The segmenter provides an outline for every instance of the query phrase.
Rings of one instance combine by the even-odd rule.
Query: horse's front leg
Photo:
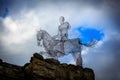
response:
[[[75,53],[72,53],[72,55],[76,63],[76,65],[82,66],[82,60],[81,53],[79,52]]]

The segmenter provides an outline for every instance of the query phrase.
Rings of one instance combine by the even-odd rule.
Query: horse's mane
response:
[[[49,38],[49,39],[53,38],[48,32],[44,30],[39,30],[43,32],[42,34],[45,35],[46,33],[46,36],[44,36]]]

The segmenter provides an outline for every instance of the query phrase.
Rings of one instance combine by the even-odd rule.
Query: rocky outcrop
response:
[[[13,65],[14,64],[9,64],[5,62],[2,62],[1,58],[0,61],[0,80],[24,80],[24,73],[21,66]]]
[[[27,63],[23,66],[18,66],[11,64],[7,64],[9,63],[2,62],[2,60],[0,60],[0,80],[28,80],[26,79],[31,80],[94,80],[94,74],[93,70],[88,68],[84,68],[80,66],[77,66],[69,64],[70,65],[66,64],[60,64],[60,62],[56,60],[52,59],[43,59],[43,57],[37,53],[36,53],[32,55],[34,56],[32,57],[31,58],[30,63]]]

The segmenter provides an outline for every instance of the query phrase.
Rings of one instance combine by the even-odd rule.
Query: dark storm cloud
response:
[[[108,56],[105,56],[109,58],[110,53],[111,55],[112,53],[113,59],[110,63],[111,64],[101,70],[103,72],[102,76],[103,74],[104,78],[111,80],[116,79],[114,80],[119,80],[120,79],[119,74],[120,76],[120,69],[119,71],[120,63],[119,64],[120,57],[119,59],[120,53],[119,49],[120,45],[120,40],[119,42],[120,38],[119,40],[112,39],[114,40],[109,40],[108,42],[104,44],[104,46],[107,45],[105,49],[109,49],[110,50],[105,50],[105,52]]]
[[[120,22],[119,23],[120,19],[119,15],[120,13],[120,12],[119,8],[120,10],[120,1],[118,0],[73,0],[75,1],[71,0],[67,1],[69,0],[60,0],[62,1],[56,0],[1,0],[1,2],[2,6],[6,6],[9,7],[10,11],[10,13],[15,15],[17,11],[19,14],[19,11],[23,10],[24,8],[31,9],[35,9],[33,8],[37,6],[35,5],[39,6],[42,6],[53,5],[53,4],[57,6],[61,6],[62,8],[62,5],[67,5],[67,3],[69,4],[70,2],[73,6],[73,4],[77,4],[76,6],[78,7],[83,5],[84,6],[93,6],[95,8],[99,9],[103,8],[107,8],[106,11],[107,9],[109,13],[114,20],[112,21],[115,21],[118,25]],[[38,7],[40,8],[42,7]],[[7,8],[6,9],[7,11]]]
[[[97,80],[114,80],[112,79],[117,80],[119,80],[120,79],[119,75],[120,77],[120,69],[119,71],[120,63],[119,64],[120,56],[120,49],[119,51],[120,45],[120,37],[119,39],[120,33],[120,0],[98,0],[102,2],[99,3],[103,3],[105,4],[100,4],[101,6],[105,6],[107,10],[108,14],[116,26],[113,26],[116,28],[116,32],[118,32],[118,34],[114,36],[116,36],[116,38],[112,36],[111,35],[111,40],[110,40],[103,45],[104,47],[100,50],[105,52],[102,54],[107,54],[108,56],[105,57],[107,58],[111,57],[109,55],[112,54],[113,58],[113,59],[110,64],[110,65],[103,64],[107,66],[105,68],[101,68],[101,72],[99,73],[95,72],[99,75],[101,75],[101,78],[97,78]],[[99,54],[103,55],[100,53],[99,53]],[[109,34],[111,34],[110,32]]]
[[[103,43],[103,44],[98,50],[97,47],[95,51],[95,48],[91,48],[91,50],[89,51],[87,56],[86,57],[88,61],[89,62],[85,63],[90,65],[86,65],[93,68],[96,76],[96,80],[114,80],[112,79],[118,80],[120,79],[119,74],[120,76],[120,69],[119,71],[120,64],[119,62],[120,58],[119,60],[120,53],[119,49],[120,45],[120,41],[115,39],[112,39],[108,41]],[[87,57],[88,56],[90,57]]]
[[[116,24],[117,25],[116,28],[119,29],[120,29],[119,25],[120,27],[120,0],[105,0],[104,3],[106,5],[108,12],[108,13],[111,17],[112,18],[112,22]]]
[[[119,74],[120,76],[120,69],[119,71],[120,63],[119,64],[120,57],[119,59],[120,53],[119,49],[120,47],[120,40],[119,42],[120,38],[119,40],[114,39],[114,36],[113,39],[109,40],[108,42],[104,43],[103,48],[102,46],[101,51],[104,51],[104,53],[98,53],[104,55],[105,53],[106,56],[104,57],[109,60],[108,61],[109,62],[107,63],[104,63],[105,62],[106,62],[107,60],[106,61],[105,59],[103,63],[105,64],[103,64],[104,66],[105,67],[101,68],[101,72],[99,73],[95,72],[98,74],[96,75],[101,75],[102,76],[101,79],[98,80],[104,80],[102,79],[107,80],[114,80],[112,79],[119,80],[120,79]],[[102,56],[101,59],[102,61]]]

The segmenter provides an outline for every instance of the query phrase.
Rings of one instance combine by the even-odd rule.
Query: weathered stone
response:
[[[52,59],[43,59],[40,54],[35,53],[34,55],[33,53],[33,57],[31,57],[30,63],[27,63],[23,66],[18,66],[11,64],[10,64],[3,62],[0,64],[0,80],[94,80],[94,74],[93,70],[88,68],[84,68],[80,66],[71,65],[70,63],[70,65],[66,64],[60,64],[60,62],[56,60]]]
[[[43,58],[40,54],[36,53],[34,53],[33,56],[38,59],[43,60]]]
[[[0,59],[0,63],[2,63],[2,59]]]
[[[30,63],[26,63],[23,67],[23,68],[27,67]]]
[[[95,80],[95,76],[93,70],[88,68],[84,68],[83,70],[84,72],[85,77],[86,75],[85,79],[86,77],[86,80]]]
[[[48,63],[57,64],[57,65],[61,63],[57,60],[50,58],[52,59],[46,59],[44,60]]]

